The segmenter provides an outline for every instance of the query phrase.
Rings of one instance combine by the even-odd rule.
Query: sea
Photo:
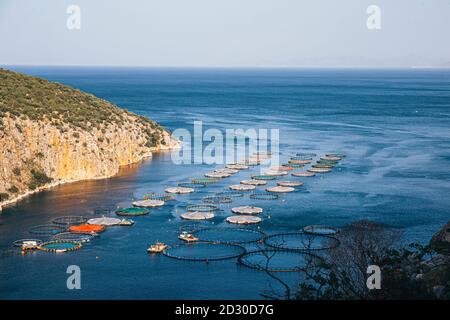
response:
[[[222,227],[228,236],[237,228],[251,229],[257,236],[300,232],[307,225],[325,225],[340,228],[360,220],[376,221],[400,232],[404,244],[415,242],[426,244],[435,232],[450,219],[450,70],[440,69],[237,69],[50,67],[16,66],[7,68],[71,86],[109,101],[140,115],[148,116],[172,132],[182,129],[194,134],[194,122],[202,121],[203,131],[224,132],[229,129],[277,130],[276,140],[269,140],[282,164],[299,152],[316,153],[317,157],[334,151],[347,155],[331,172],[311,178],[281,177],[277,179],[302,181],[305,185],[292,193],[280,194],[277,200],[250,199],[248,191],[241,197],[233,197],[232,203],[221,204],[213,220],[193,223],[179,218],[189,204],[202,204],[204,196],[212,196],[260,171],[256,166],[187,195],[178,195],[164,206],[150,210],[149,215],[133,217],[135,224],[130,227],[111,227],[77,251],[55,254],[40,251],[22,255],[13,245],[14,240],[30,238],[49,240],[47,236],[31,234],[29,230],[38,225],[48,224],[57,217],[75,215],[90,218],[105,215],[115,217],[115,209],[127,207],[150,192],[163,193],[165,188],[189,181],[224,165],[219,163],[181,163],[174,161],[174,150],[157,153],[150,159],[122,168],[117,175],[108,179],[84,181],[62,185],[33,195],[4,209],[0,217],[0,299],[263,299],[283,292],[283,287],[266,272],[241,264],[236,257],[215,262],[216,255],[232,256],[242,248],[248,251],[268,249],[262,241],[244,244],[240,247],[204,245],[202,250],[191,246],[180,247],[180,231],[214,230],[211,235],[220,238]],[[264,209],[259,225],[246,227],[231,225],[224,220],[232,215],[231,207],[253,204]],[[160,240],[172,247],[175,256],[188,257],[204,254],[204,261],[188,261],[146,252],[148,245]],[[276,273],[295,290],[302,277],[298,272]],[[293,253],[274,262],[281,269],[302,258]],[[70,286],[72,272],[70,266],[79,267],[79,289]],[[238,229],[236,238],[247,236]],[[202,148],[206,148],[210,142],[204,140]],[[269,181],[268,186],[275,186],[276,181]],[[259,193],[266,187],[257,187]]]

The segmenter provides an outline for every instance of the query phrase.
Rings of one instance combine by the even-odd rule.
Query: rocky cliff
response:
[[[70,87],[6,70],[0,68],[0,206],[14,201],[28,194],[59,183],[88,179],[95,179],[113,176],[118,172],[120,166],[136,162],[151,155],[155,151],[177,147],[179,143],[171,139],[170,134],[160,126],[147,118],[131,113],[108,102]]]

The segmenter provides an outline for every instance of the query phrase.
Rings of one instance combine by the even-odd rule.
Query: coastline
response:
[[[2,202],[0,202],[0,215],[2,212],[4,207],[14,204],[24,199],[29,196],[55,187],[64,184],[82,181],[94,180],[98,180],[105,179],[113,177],[117,175],[118,171],[111,175],[94,177],[87,179],[58,180],[44,185],[39,187],[34,190],[29,190],[15,197]],[[130,164],[134,164],[144,160],[152,157],[154,153],[161,152],[159,151],[175,150],[180,148],[180,144],[179,141],[171,140],[175,142],[173,145],[169,143],[169,146],[161,146],[155,150],[150,154],[145,155]]]

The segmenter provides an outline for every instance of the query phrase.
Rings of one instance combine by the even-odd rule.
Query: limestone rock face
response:
[[[0,205],[11,202],[25,194],[56,184],[72,181],[103,178],[115,175],[121,166],[133,163],[152,156],[152,152],[178,147],[179,142],[172,139],[169,132],[150,120],[119,108],[105,101],[71,88],[0,69]]]
[[[434,249],[435,251],[450,254],[450,221],[445,225],[434,235],[430,241],[430,247]]]

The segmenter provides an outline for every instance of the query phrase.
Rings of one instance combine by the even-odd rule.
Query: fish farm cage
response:
[[[330,226],[314,225],[310,225],[312,226],[307,226],[303,228],[303,230],[305,233],[317,235],[337,235],[340,231],[338,228]]]
[[[206,178],[197,178],[191,179],[191,182],[194,183],[205,184],[205,185],[219,182],[221,180],[214,178],[210,178],[204,177]]]
[[[138,216],[145,215],[149,214],[149,210],[143,208],[139,208],[133,207],[131,208],[127,208],[118,210],[114,213],[119,216]]]
[[[223,196],[227,197],[236,198],[243,197],[244,195],[245,194],[239,191],[233,190],[229,190],[227,191],[218,192],[214,195],[219,196]]]
[[[249,196],[251,199],[260,200],[276,200],[280,197],[279,196],[278,194],[266,192],[267,193],[254,193]]]
[[[257,250],[248,252],[238,257],[238,263],[252,269],[268,272],[301,272],[306,270],[307,268],[315,266],[322,262],[322,258],[309,252],[305,252],[288,250],[266,249],[262,250]]]
[[[335,248],[340,245],[340,241],[336,238],[331,236],[326,235],[322,235],[312,234],[301,232],[294,232],[290,233],[282,233],[278,234],[270,235],[264,238],[264,244],[272,248],[280,250],[307,251],[316,251],[327,250]]]
[[[144,199],[149,200],[154,200],[167,201],[171,201],[175,200],[175,197],[173,195],[165,193],[151,193],[144,196]]]
[[[179,187],[190,188],[205,188],[206,186],[206,184],[202,183],[186,182],[182,182],[177,184]]]
[[[32,234],[35,234],[48,236],[52,236],[58,233],[61,233],[66,231],[66,227],[61,225],[51,224],[46,224],[42,225],[38,225],[33,227],[28,231]]]
[[[203,212],[210,212],[219,210],[219,207],[215,205],[211,204],[192,204],[186,206],[186,210],[189,211],[194,212],[192,211]]]
[[[69,228],[69,232],[75,233],[90,234],[95,234],[100,233],[105,231],[105,227],[100,225],[90,224],[81,224],[83,225],[79,225],[71,226]]]
[[[305,153],[299,152],[298,154],[297,152],[295,156],[298,157],[308,157],[313,158],[317,156],[317,154],[315,153]]]
[[[27,242],[35,242],[38,246],[43,243],[43,241],[39,239],[20,239],[13,242],[13,244],[14,247],[21,247]]]
[[[192,234],[198,238],[202,242],[220,243],[231,244],[244,244],[248,243],[261,242],[265,236],[263,232],[255,229],[245,228],[232,228],[221,227],[217,228],[206,228],[193,231]]]
[[[64,232],[56,235],[53,238],[53,240],[64,241],[69,241],[73,242],[86,243],[91,241],[95,236],[91,234],[85,234],[68,232]]]
[[[277,176],[271,175],[255,175],[250,177],[253,179],[256,180],[273,180],[277,179]]]
[[[82,245],[80,242],[55,240],[53,241],[45,242],[39,245],[37,248],[42,251],[54,253],[67,252],[73,251],[81,249]]]
[[[82,224],[86,222],[87,220],[87,218],[82,216],[61,216],[63,217],[59,217],[55,218],[51,221],[53,224],[70,226],[71,225]]]
[[[201,200],[205,203],[212,204],[223,204],[232,203],[233,199],[231,197],[227,196],[208,196],[206,197],[205,197]]]
[[[163,251],[163,255],[174,259],[190,261],[201,261],[206,262],[232,259],[237,258],[246,252],[245,248],[236,244],[217,243],[205,242],[197,242],[189,244],[181,244],[170,247]]]

